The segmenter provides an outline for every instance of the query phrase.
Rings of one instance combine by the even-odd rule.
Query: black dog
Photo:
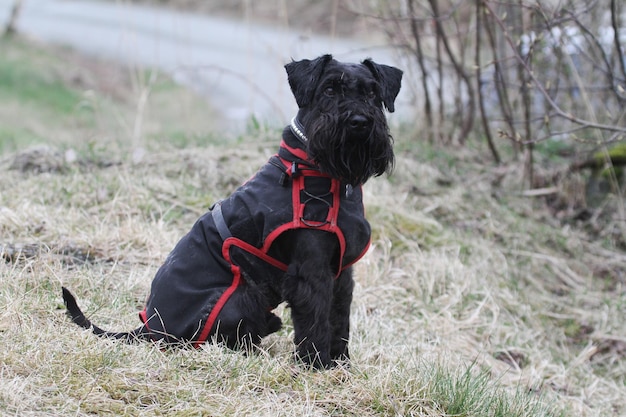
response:
[[[351,266],[369,247],[370,227],[364,216],[361,186],[369,178],[391,171],[394,155],[383,106],[391,113],[401,84],[402,70],[366,60],[359,64],[340,63],[327,54],[316,59],[291,62],[285,66],[290,86],[300,110],[283,133],[280,149],[250,180],[200,218],[188,234],[181,239],[154,278],[146,307],[139,315],[144,325],[127,333],[107,332],[91,324],[81,311],[71,293],[63,287],[63,297],[72,321],[98,335],[131,341],[136,339],[161,340],[168,344],[190,344],[197,347],[212,337],[232,348],[251,349],[265,336],[280,329],[282,321],[270,311],[285,300],[291,308],[298,359],[317,368],[326,368],[348,359],[349,317],[353,286]]]

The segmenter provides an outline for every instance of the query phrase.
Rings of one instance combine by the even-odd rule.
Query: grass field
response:
[[[462,149],[444,149],[423,144],[411,126],[395,126],[397,166],[393,177],[370,180],[364,188],[368,216],[373,228],[373,248],[357,266],[351,337],[352,367],[316,373],[294,364],[289,309],[278,307],[286,327],[264,341],[259,354],[249,357],[210,344],[197,351],[162,351],[150,344],[128,345],[98,339],[68,321],[60,298],[62,284],[72,289],[88,316],[104,327],[121,330],[134,328],[154,273],[176,242],[213,202],[231,192],[276,150],[281,127],[255,127],[238,137],[217,136],[211,106],[157,74],[86,59],[69,50],[46,48],[18,39],[0,41],[0,385],[0,416],[128,415],[207,416],[253,415],[258,416],[626,416],[626,255],[609,236],[593,235],[580,224],[558,220],[541,199],[521,195],[521,165],[491,166],[479,145]]]

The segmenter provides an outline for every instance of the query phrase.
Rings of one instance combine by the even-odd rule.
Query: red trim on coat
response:
[[[248,252],[260,258],[264,261],[273,266],[283,271],[287,271],[288,265],[267,254],[267,250],[264,248],[260,249],[238,238],[231,237],[225,241],[224,245],[229,252],[231,246],[235,246]],[[230,263],[230,257],[226,260]]]
[[[145,308],[143,310],[139,312],[139,317],[141,321],[144,325],[148,331],[149,334],[151,334],[148,324],[147,313],[147,307],[143,307]]]
[[[263,251],[237,238],[231,237],[224,242],[222,249],[222,255],[226,261],[230,264],[231,270],[233,274],[233,281],[220,297],[211,311],[203,327],[199,337],[193,344],[194,348],[199,348],[207,339],[214,327],[216,319],[224,306],[238,287],[245,283],[241,278],[241,271],[239,266],[233,264],[230,255],[230,249],[233,245],[257,256],[266,262],[286,272],[288,266],[263,252]]]
[[[219,314],[226,303],[241,283],[241,273],[240,268],[232,263],[229,251],[230,245],[226,245],[226,241],[222,247],[222,257],[230,264],[230,268],[233,275],[233,280],[230,286],[222,294],[211,311],[203,327],[199,337],[192,345],[197,348],[206,341]]]
[[[284,148],[290,152],[292,154],[301,160],[313,163],[309,158],[309,157],[305,150],[299,148],[295,148],[290,146],[283,140],[282,139],[280,146],[280,147]]]

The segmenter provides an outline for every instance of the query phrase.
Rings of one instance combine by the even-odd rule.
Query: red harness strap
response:
[[[232,237],[225,240],[222,250],[222,254],[224,258],[230,265],[233,276],[232,284],[228,287],[220,297],[211,311],[204,326],[203,327],[198,339],[194,342],[193,346],[197,348],[206,341],[213,328],[219,314],[226,303],[235,291],[243,282],[242,275],[240,267],[234,264],[231,259],[230,250],[232,246],[236,246],[257,256],[272,265],[284,271],[287,271],[287,265],[266,254],[257,248],[237,238]]]

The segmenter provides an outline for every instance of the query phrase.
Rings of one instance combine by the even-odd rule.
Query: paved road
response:
[[[385,50],[368,48],[364,43],[318,36],[305,38],[296,31],[290,31],[244,22],[125,4],[121,2],[109,3],[69,0],[25,0],[18,24],[18,30],[47,42],[69,45],[82,52],[132,65],[156,67],[170,74],[178,81],[192,87],[205,96],[215,105],[223,109],[224,127],[236,130],[236,126],[245,126],[245,121],[252,115],[271,123],[285,123],[297,109],[288,87],[282,66],[291,59],[311,58],[327,52],[333,53],[338,59],[359,60],[369,56],[382,63],[392,63],[391,53]],[[0,0],[0,23],[7,20],[13,0]]]

